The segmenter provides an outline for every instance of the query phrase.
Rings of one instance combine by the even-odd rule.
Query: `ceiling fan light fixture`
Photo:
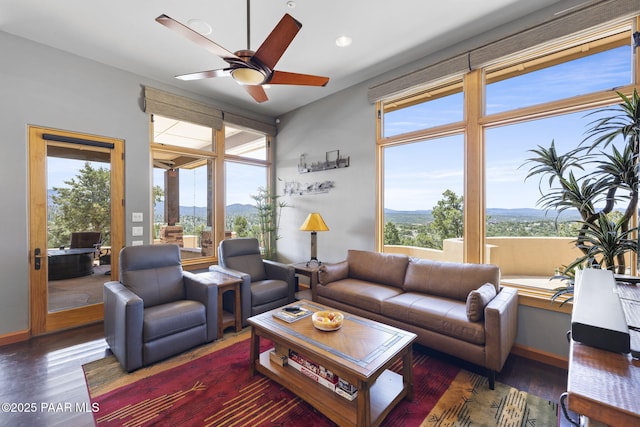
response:
[[[234,80],[239,83],[245,85],[258,85],[262,83],[266,80],[266,75],[262,72],[258,70],[251,68],[247,68],[243,67],[241,68],[236,68],[231,71],[231,75]]]
[[[341,36],[337,38],[335,42],[338,47],[346,47],[352,44],[352,40],[350,37],[346,36]]]
[[[187,23],[190,28],[199,33],[203,35],[208,35],[212,33],[212,26],[207,22],[201,19],[190,19]]]

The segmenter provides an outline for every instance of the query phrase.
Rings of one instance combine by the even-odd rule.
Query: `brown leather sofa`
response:
[[[418,343],[478,365],[487,368],[490,389],[494,389],[495,373],[501,370],[515,341],[517,329],[517,293],[515,289],[499,287],[500,271],[496,265],[442,262],[410,258],[404,255],[349,250],[346,260],[339,263],[322,265],[319,270],[319,285],[312,289],[312,300],[418,334]]]

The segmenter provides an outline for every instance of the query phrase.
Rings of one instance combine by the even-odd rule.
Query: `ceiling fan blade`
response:
[[[262,64],[271,69],[273,69],[302,26],[300,22],[296,20],[289,14],[285,14],[276,26],[254,54],[253,58],[258,60]]]
[[[262,86],[256,85],[243,85],[247,92],[253,97],[256,102],[261,103],[269,100],[268,99],[268,98],[265,91]]]
[[[309,86],[325,86],[329,81],[329,77],[295,73],[274,70],[270,80],[269,79],[268,84],[302,85]]]
[[[223,69],[219,69],[198,72],[179,75],[175,76],[178,79],[187,81],[218,77],[226,77],[231,75],[231,68],[227,68]]]
[[[170,29],[175,31],[212,53],[220,57],[226,61],[230,60],[243,61],[238,56],[222,47],[189,27],[164,14],[156,18],[156,21]]]

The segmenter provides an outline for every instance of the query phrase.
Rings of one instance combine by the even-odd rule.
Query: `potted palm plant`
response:
[[[556,276],[566,281],[567,285],[556,289],[552,299],[573,293],[573,273],[576,268],[606,268],[620,275],[626,272],[626,255],[632,252],[637,253],[637,242],[634,237],[638,227],[633,227],[638,205],[638,157],[640,142],[640,98],[636,90],[630,98],[619,92],[620,104],[598,110],[591,114],[598,114],[599,118],[591,122],[585,137],[576,148],[560,155],[556,150],[553,140],[548,148],[540,147],[530,151],[536,155],[526,161],[531,165],[527,179],[537,175],[541,180],[548,179],[549,189],[543,193],[537,203],[547,210],[554,210],[559,214],[568,209],[576,209],[581,217],[579,230],[574,243],[583,254],[565,267],[563,274]],[[623,140],[623,147],[612,144],[619,137]],[[593,166],[589,173],[585,168],[586,164]],[[575,175],[583,171],[581,176]]]

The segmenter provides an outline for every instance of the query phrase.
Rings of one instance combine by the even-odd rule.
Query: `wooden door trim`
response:
[[[95,322],[103,320],[103,304],[96,304],[58,312],[48,313],[47,287],[38,287],[39,281],[46,280],[48,270],[47,261],[47,230],[46,215],[40,214],[47,211],[47,177],[46,173],[47,143],[42,137],[43,133],[55,134],[75,138],[88,139],[115,144],[111,154],[111,248],[112,254],[111,277],[118,277],[118,268],[117,255],[124,244],[125,229],[124,204],[124,141],[119,139],[90,135],[35,126],[29,126],[28,132],[29,164],[29,196],[29,233],[30,327],[30,335],[35,335]],[[41,248],[41,270],[34,270],[34,250],[37,246]],[[105,281],[110,280],[105,275]]]

